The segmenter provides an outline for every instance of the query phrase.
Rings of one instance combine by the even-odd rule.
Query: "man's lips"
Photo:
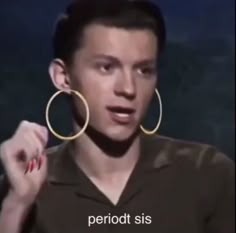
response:
[[[133,114],[136,110],[134,108],[122,106],[108,106],[107,109],[112,112],[120,113]]]
[[[121,106],[108,106],[107,109],[110,115],[111,119],[117,123],[122,124],[128,124],[134,121],[134,113],[137,111],[134,108]]]

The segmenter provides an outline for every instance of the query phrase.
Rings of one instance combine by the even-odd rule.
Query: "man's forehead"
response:
[[[109,34],[107,33],[126,34],[137,34],[149,36],[156,37],[156,34],[152,30],[148,28],[138,27],[126,27],[110,25],[106,25],[105,23],[94,22],[89,24],[85,27],[84,32],[85,34],[92,33],[99,33],[101,32]],[[100,34],[101,36],[103,35],[101,34]]]
[[[95,24],[90,26],[85,30],[84,35],[83,44],[91,46],[95,49],[115,49],[120,50],[125,49],[127,53],[127,46],[130,52],[133,48],[135,51],[140,50],[144,50],[141,52],[145,53],[149,51],[147,50],[153,51],[157,45],[157,38],[155,34],[148,30],[144,29],[125,29],[116,27],[100,25]]]

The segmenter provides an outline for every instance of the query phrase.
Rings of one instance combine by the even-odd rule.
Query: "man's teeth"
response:
[[[129,115],[131,114],[123,113],[114,113],[119,117],[123,117],[123,118],[131,116]]]

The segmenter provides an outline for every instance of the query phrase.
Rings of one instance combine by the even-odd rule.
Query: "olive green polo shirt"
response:
[[[23,233],[139,233],[235,233],[235,209],[234,205],[235,201],[234,181],[235,177],[234,163],[227,157],[215,148],[211,146],[183,141],[160,136],[142,136],[141,145],[141,156],[116,206],[112,204],[109,200],[76,165],[69,150],[70,144],[63,144],[48,150],[49,166],[48,181],[42,189],[24,229]]]

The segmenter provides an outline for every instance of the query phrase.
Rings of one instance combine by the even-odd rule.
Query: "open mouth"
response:
[[[127,107],[119,106],[110,106],[106,108],[109,112],[112,120],[118,123],[126,124],[131,123],[134,119],[134,117],[135,109]]]

